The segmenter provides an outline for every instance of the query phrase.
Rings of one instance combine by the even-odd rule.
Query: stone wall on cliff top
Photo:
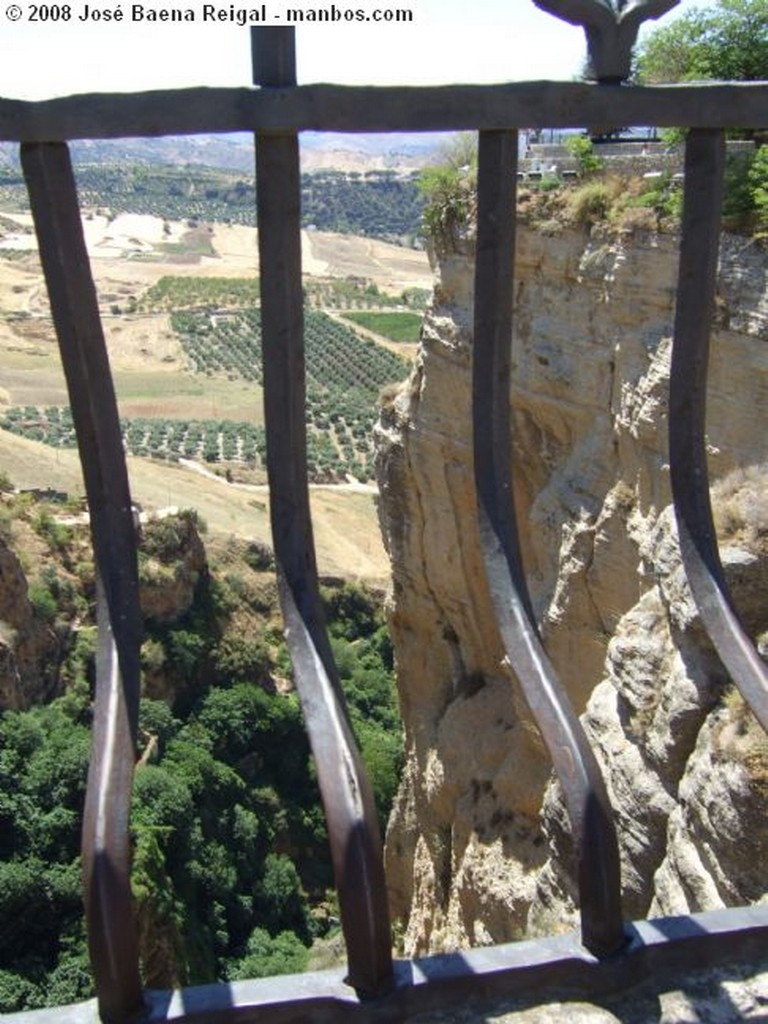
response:
[[[620,815],[622,862],[630,916],[643,916],[652,906],[672,911],[760,897],[755,881],[716,884],[728,871],[729,842],[697,872],[691,865],[714,835],[709,811],[686,798],[687,772],[697,758],[707,780],[706,746],[725,733],[723,693],[728,683],[688,603],[675,551],[666,450],[667,388],[677,263],[676,240],[668,235],[614,239],[567,230],[552,236],[521,225],[517,248],[513,366],[514,474],[524,562],[548,652],[578,712],[584,711]],[[408,382],[383,410],[377,430],[381,522],[392,565],[391,617],[406,738],[406,771],[387,834],[386,858],[393,912],[403,923],[405,952],[410,955],[514,938],[571,925],[573,912],[566,832],[546,753],[514,679],[507,676],[481,569],[474,506],[469,428],[473,268],[468,252],[442,257],[415,367]],[[745,239],[725,237],[722,247],[708,402],[709,469],[713,480],[766,459],[764,432],[768,399],[768,258]],[[742,590],[753,632],[766,629],[755,609],[765,608],[765,555],[739,537],[732,548],[733,579],[750,563],[750,585]],[[742,771],[726,756],[724,790],[747,809],[760,771]]]

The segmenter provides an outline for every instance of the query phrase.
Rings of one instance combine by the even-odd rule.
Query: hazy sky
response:
[[[530,0],[273,0],[264,5],[269,17],[293,7],[335,6],[362,10],[411,8],[415,20],[409,24],[324,24],[297,28],[299,82],[333,81],[352,84],[486,82],[546,78],[570,79],[579,72],[585,50],[583,32],[539,11]],[[202,23],[203,0],[145,0],[144,11],[175,7],[195,11],[196,23],[151,23],[132,20],[133,3],[114,0],[70,0],[68,21],[50,19],[65,12],[54,1],[37,5],[24,0],[0,0],[0,96],[34,99],[87,91],[122,91],[195,85],[250,85],[249,30],[226,22]],[[111,10],[122,9],[123,22],[80,21],[86,10]],[[261,9],[253,0],[220,1],[212,6],[228,12],[230,8]],[[713,0],[681,0],[678,12],[693,6],[708,6]],[[33,22],[29,19],[36,6],[49,20]],[[8,17],[21,11],[19,21]]]

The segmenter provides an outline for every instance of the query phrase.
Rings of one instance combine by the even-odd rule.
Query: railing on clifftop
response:
[[[768,908],[745,908],[630,925],[622,916],[618,850],[612,812],[595,758],[541,645],[522,568],[512,497],[510,395],[518,129],[636,123],[687,127],[683,224],[670,393],[670,465],[683,559],[703,621],[725,665],[763,726],[768,729],[768,673],[733,612],[720,566],[709,504],[704,434],[707,351],[712,316],[724,162],[724,129],[732,124],[768,129],[768,82],[644,88],[622,85],[640,20],[669,10],[676,0],[639,1],[615,11],[601,0],[584,0],[577,18],[568,0],[535,0],[541,7],[585,27],[598,83],[535,83],[427,88],[297,86],[293,29],[261,28],[252,30],[255,89],[197,89],[110,96],[81,96],[36,103],[0,99],[0,140],[18,140],[80,448],[96,559],[99,638],[93,748],[83,829],[84,896],[99,1015],[112,1024],[134,1021],[403,1021],[413,1013],[450,1007],[457,998],[568,993],[590,998],[628,986],[645,977],[754,957],[766,949]],[[509,667],[519,679],[559,776],[572,825],[578,868],[582,933],[393,964],[380,838],[366,774],[351,733],[320,607],[306,475],[305,397],[300,230],[299,131],[323,131],[480,130],[472,412],[477,509],[486,574]],[[138,711],[140,626],[135,532],[116,403],[66,141],[74,139],[246,131],[255,133],[267,444],[272,530],[286,633],[323,797],[348,958],[348,970],[185,989],[174,993],[142,991],[131,907],[128,823]],[[89,1020],[93,1004],[15,1015],[14,1020]]]

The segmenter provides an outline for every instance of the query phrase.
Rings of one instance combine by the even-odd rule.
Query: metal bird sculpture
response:
[[[598,82],[616,84],[626,80],[631,72],[632,51],[642,22],[649,19],[657,19],[676,6],[679,0],[617,0],[617,7],[613,6],[609,0],[533,0],[537,7],[571,24],[581,26],[585,31],[591,65]]]

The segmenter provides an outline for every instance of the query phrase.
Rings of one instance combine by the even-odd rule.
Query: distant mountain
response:
[[[71,145],[74,162],[79,163],[117,163],[121,162],[180,165],[204,165],[208,167],[249,172],[253,170],[253,140],[249,133],[222,135],[174,136],[158,138],[74,141]],[[349,170],[367,170],[377,168],[414,169],[424,165],[449,136],[449,133],[408,134],[404,133],[378,134],[354,134],[307,132],[301,135],[303,169],[309,171],[319,167]],[[10,143],[0,143],[0,166],[17,164],[17,147]]]

